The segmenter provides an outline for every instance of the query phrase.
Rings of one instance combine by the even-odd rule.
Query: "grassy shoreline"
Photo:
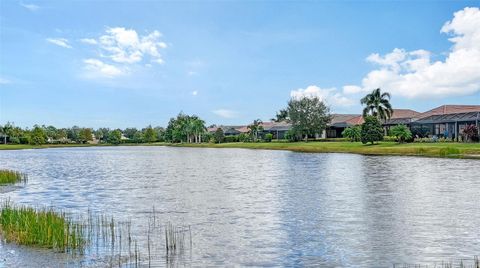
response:
[[[139,144],[122,144],[118,146],[160,146],[181,147],[204,148],[233,148],[256,149],[279,150],[286,150],[298,152],[319,153],[351,153],[369,155],[391,155],[414,156],[461,158],[480,159],[480,143],[410,143],[400,144],[393,142],[381,142],[375,145],[364,145],[358,142],[270,142],[248,143],[237,142],[234,143],[210,144],[212,143],[194,144],[181,143],[179,144],[161,143]],[[52,144],[48,145],[0,145],[0,150],[36,149],[74,147],[111,146],[116,146],[111,144]]]

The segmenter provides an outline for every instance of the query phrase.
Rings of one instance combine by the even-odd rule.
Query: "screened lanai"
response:
[[[469,112],[465,113],[460,113],[437,115],[433,115],[419,119],[411,123],[412,132],[415,136],[424,137],[432,137],[434,136],[458,140],[462,138],[463,129],[468,125],[472,124],[477,126],[477,130],[480,123],[480,112]]]

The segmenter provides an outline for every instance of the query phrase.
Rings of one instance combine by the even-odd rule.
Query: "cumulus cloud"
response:
[[[155,64],[165,64],[160,51],[167,48],[167,44],[159,39],[163,37],[159,31],[154,31],[143,35],[138,33],[133,29],[129,29],[122,27],[113,27],[106,29],[104,33],[97,38],[83,38],[78,41],[92,46],[97,54],[95,58],[84,59],[85,69],[88,71],[85,77],[90,78],[112,78],[124,75],[134,70],[140,70],[142,66],[150,68]]]
[[[105,34],[99,37],[98,40],[90,39],[88,40],[95,40],[103,52],[105,56],[118,63],[129,63],[127,64],[137,63],[143,60],[146,56],[150,57],[151,62],[154,62],[162,65],[164,62],[159,50],[167,48],[167,44],[159,40],[162,36],[160,32],[156,30],[146,35],[139,35],[135,30],[122,27],[115,27],[113,28],[107,28]]]
[[[31,11],[37,11],[40,7],[38,5],[32,4],[20,3],[21,6]]]
[[[126,72],[115,66],[105,63],[97,59],[86,59],[84,60],[85,66],[85,68],[88,72],[88,76],[91,77],[98,77],[96,76],[111,78],[123,75]]]
[[[377,53],[372,54],[367,57],[367,61],[375,64],[380,67],[368,73],[362,80],[362,89],[369,90],[380,87],[396,95],[409,98],[463,96],[474,94],[480,91],[480,9],[468,7],[455,13],[452,20],[445,23],[440,32],[452,36],[448,40],[454,43],[444,60],[431,61],[431,52],[422,49],[411,51],[397,48],[383,56]],[[358,88],[344,88],[344,93],[355,92]]]
[[[305,97],[310,98],[316,97],[330,105],[339,106],[350,106],[354,104],[354,100],[348,98],[342,94],[335,88],[321,88],[315,85],[311,85],[304,89],[301,88],[296,90],[292,90],[290,94],[291,98],[297,99]]]
[[[47,38],[46,41],[53,44],[66,48],[72,48],[72,46],[70,45],[68,40],[64,38]]]
[[[211,111],[215,114],[219,116],[224,118],[228,118],[229,119],[238,117],[238,113],[236,111],[225,109],[216,109],[218,110]]]

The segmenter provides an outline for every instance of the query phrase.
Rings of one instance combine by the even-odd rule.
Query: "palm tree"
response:
[[[392,107],[389,101],[391,96],[387,91],[382,93],[380,88],[376,88],[372,92],[361,99],[361,104],[366,106],[363,110],[363,116],[371,115],[376,117],[380,120],[384,121],[391,118],[393,111]]]
[[[206,131],[205,122],[205,121],[201,119],[196,116],[194,116],[193,127],[195,142],[196,143],[200,143],[202,142],[201,139],[202,134]]]
[[[250,134],[252,137],[255,142],[258,138],[258,133],[264,130],[263,129],[262,123],[264,123],[259,119],[256,120],[254,120],[252,124],[248,126],[249,131],[250,129]]]

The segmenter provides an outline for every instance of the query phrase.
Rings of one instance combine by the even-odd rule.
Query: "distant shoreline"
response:
[[[457,158],[480,159],[480,143],[410,143],[400,144],[393,142],[381,142],[376,145],[364,145],[358,142],[321,142],[317,141],[307,142],[274,142],[245,143],[241,142],[216,144],[208,143],[196,144],[180,143],[176,144],[166,143],[141,143],[137,144],[133,143],[116,145],[110,144],[59,144],[37,145],[0,145],[0,150],[44,149],[49,148],[91,147],[118,146],[160,146],[179,147],[202,148],[233,148],[256,149],[279,150],[285,150],[297,152],[318,153],[350,153],[368,155],[384,155],[407,156],[420,156],[450,158]]]

